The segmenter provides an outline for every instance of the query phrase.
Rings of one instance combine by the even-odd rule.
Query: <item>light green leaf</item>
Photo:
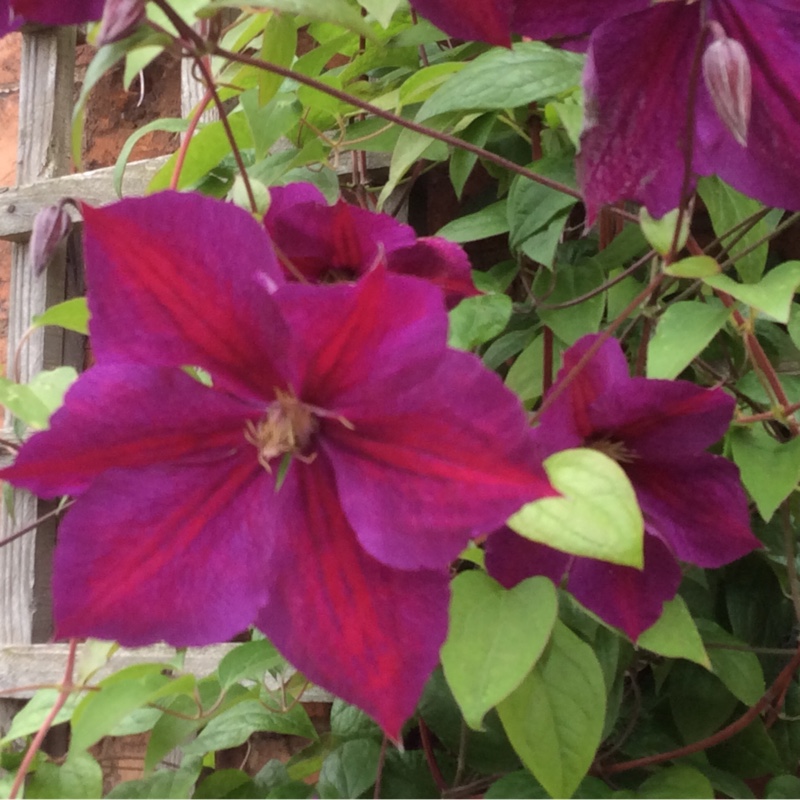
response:
[[[97,761],[84,751],[70,754],[60,767],[52,762],[43,762],[31,776],[26,786],[25,796],[31,798],[83,798],[90,799],[103,797],[103,772]]]
[[[743,484],[755,502],[761,516],[767,522],[771,519],[778,507],[797,487],[800,480],[800,439],[793,439],[787,442],[780,442],[773,438],[760,426],[751,425],[746,427],[737,426],[732,428],[729,435],[733,459],[739,468]]]
[[[96,639],[88,639],[81,644],[77,655],[75,671],[75,683],[81,685],[87,683],[94,674],[107,664],[109,660],[120,647],[116,642]]]
[[[675,252],[679,252],[685,246],[688,236],[691,218],[690,214],[680,214],[680,209],[673,209],[657,220],[650,215],[646,208],[642,207],[639,214],[639,221],[642,232],[649,243],[662,256],[667,255],[671,250],[679,215],[681,219],[681,229],[676,244]]]
[[[495,48],[470,61],[465,68],[438,90],[420,109],[417,120],[425,120],[444,112],[472,110],[498,110],[516,107],[551,98],[579,85],[584,56],[552,48],[540,42],[519,42],[509,49]]]
[[[398,106],[396,113],[405,105],[424,102],[443,82],[448,80],[451,76],[464,68],[465,64],[457,61],[453,62],[448,61],[419,69],[413,72],[400,87],[398,93]]]
[[[268,670],[278,668],[284,665],[285,661],[272,644],[265,639],[248,642],[239,645],[224,656],[220,662],[217,672],[222,690],[226,690],[233,684],[245,679],[260,680]]]
[[[364,8],[381,24],[384,29],[388,27],[396,10],[403,4],[403,0],[358,0],[360,6]]]
[[[51,414],[63,403],[63,398],[68,388],[77,378],[77,372],[71,367],[61,367],[39,373],[27,384],[18,384],[0,376],[0,404],[4,405],[15,416],[34,429],[47,429]]]
[[[788,261],[771,270],[756,284],[740,284],[726,275],[720,275],[704,278],[704,283],[714,288],[725,292],[740,301],[770,316],[778,322],[785,324],[789,321],[792,301],[800,282],[800,261]]]
[[[24,737],[37,732],[52,709],[60,692],[56,689],[41,689],[35,693],[22,710],[17,713],[13,720],[8,732],[0,741],[0,745],[6,745],[15,739]],[[70,695],[53,722],[54,726],[69,720],[82,697],[78,692]]]
[[[598,559],[641,569],[643,564],[643,518],[632,486],[623,469],[610,457],[596,450],[585,448],[575,448],[556,453],[545,460],[544,465],[552,484],[563,496],[535,501],[525,506],[508,520],[508,525],[522,536],[574,555]]]
[[[703,774],[693,767],[681,764],[664,768],[649,777],[642,783],[637,792],[637,797],[644,798],[695,798],[712,800],[715,796],[714,790],[711,783]]]
[[[593,760],[600,742],[605,715],[606,691],[602,670],[591,648],[561,622],[557,620],[548,648],[518,689],[498,706],[499,715],[511,743],[523,762],[552,797],[570,797],[583,779]]]
[[[458,575],[453,582],[448,638],[442,648],[441,657],[445,677],[470,727],[480,731],[485,714],[518,687],[542,653],[548,641],[557,616],[557,596],[552,581],[540,576],[527,579],[508,591],[482,571],[473,570]]]
[[[84,335],[88,334],[89,312],[85,296],[68,300],[52,306],[42,313],[33,317],[31,326],[36,327],[51,325],[59,326]]]
[[[664,604],[663,612],[657,622],[641,634],[637,640],[637,646],[668,658],[684,658],[710,669],[711,663],[696,625],[682,597],[677,596]]]
[[[704,304],[688,301],[671,304],[660,318],[654,334],[648,345],[647,378],[675,379],[706,346],[727,321],[730,312],[720,304]]]
[[[674,277],[695,279],[709,277],[720,274],[721,269],[717,261],[709,256],[690,256],[663,268],[665,273]]]
[[[506,294],[485,294],[463,299],[456,307],[449,312],[449,326],[448,343],[450,347],[468,351],[472,350],[503,332],[507,325],[512,313],[512,301]]]
[[[764,206],[759,202],[738,192],[717,177],[704,177],[698,181],[698,192],[708,210],[714,231],[717,236],[722,236],[735,226],[761,210]],[[777,223],[781,212],[772,212],[766,218],[761,220],[740,236],[742,229],[738,230],[731,236],[723,239],[723,244],[739,239],[729,250],[733,256],[761,242],[753,251],[735,261],[734,266],[741,279],[746,283],[756,282],[762,275],[766,262],[768,250],[768,236]]]
[[[273,12],[269,17],[263,32],[261,54],[262,60],[287,68],[292,65],[297,47],[297,22],[291,15]],[[258,75],[258,94],[260,106],[264,106],[271,101],[278,91],[284,81],[284,77],[261,69]]]

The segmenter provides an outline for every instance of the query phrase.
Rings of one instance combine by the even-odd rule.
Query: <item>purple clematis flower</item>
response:
[[[461,246],[438,237],[417,237],[413,229],[384,214],[367,211],[340,200],[333,206],[328,205],[323,194],[312,184],[296,183],[270,189],[271,203],[264,220],[289,279],[303,279],[311,283],[353,280],[365,274],[380,261],[385,261],[388,271],[426,279],[444,290],[447,306],[452,309],[463,298],[479,294],[472,280],[469,261]]]
[[[0,36],[20,27],[25,22],[34,22],[46,25],[70,25],[101,19],[105,0],[0,0]]]
[[[179,647],[223,641],[252,623],[261,628],[288,659],[312,680],[369,712],[393,738],[413,710],[447,631],[448,566],[472,536],[494,528],[529,499],[554,493],[525,440],[528,429],[520,403],[476,357],[446,347],[447,319],[440,290],[426,282],[392,274],[379,264],[355,284],[316,286],[286,283],[262,226],[241,209],[201,196],[166,193],[98,208],[83,207],[92,341],[97,363],[78,379],[46,431],[34,435],[0,477],[45,497],[78,496],[60,527],[54,570],[56,637],[106,637],[133,646],[164,640]],[[213,378],[213,388],[186,374],[183,365],[199,366]]]
[[[794,0],[661,0],[604,0],[495,0],[491,11],[477,0],[467,4],[474,14],[452,0],[413,0],[412,4],[438,24],[458,35],[506,44],[512,31],[537,39],[591,34],[584,78],[586,117],[577,167],[591,223],[601,205],[627,199],[643,202],[657,218],[679,204],[687,152],[687,119],[692,118],[691,168],[694,175],[716,174],[737,189],[768,204],[784,208],[800,209],[800,151],[795,144],[800,136],[800,8]],[[701,69],[699,57],[720,42],[732,43],[739,56],[722,73]],[[732,120],[727,109],[746,109],[746,116]],[[735,80],[740,72],[747,72],[747,80]],[[744,95],[730,97],[730,90]]]
[[[676,559],[709,568],[722,566],[761,546],[750,530],[747,501],[734,463],[704,451],[724,434],[731,420],[735,401],[721,390],[702,389],[689,382],[630,378],[626,360],[618,341],[609,338],[552,405],[542,413],[533,440],[542,457],[573,447],[594,447],[615,459],[623,467],[635,490],[645,521],[644,570],[567,555],[503,529],[487,539],[486,561],[489,572],[508,588],[529,576],[543,573],[559,583],[566,572],[569,589],[582,604],[635,639],[659,618],[663,603],[676,595],[682,573]],[[583,338],[565,352],[564,364],[552,391],[576,365],[598,337],[591,335]]]

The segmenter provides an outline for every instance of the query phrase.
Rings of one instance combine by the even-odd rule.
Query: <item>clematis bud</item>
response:
[[[712,21],[710,25],[714,38],[703,54],[702,64],[704,79],[719,117],[739,144],[746,146],[751,109],[752,93],[751,66],[746,50],[740,42],[727,36],[718,22]]]
[[[31,263],[35,274],[39,275],[44,271],[55,254],[59,246],[67,237],[71,228],[71,219],[64,206],[67,201],[62,200],[56,205],[45,208],[38,212],[33,223],[30,241],[30,253]]]
[[[96,44],[101,46],[118,41],[130,35],[145,19],[145,0],[106,0],[99,30],[97,37]]]

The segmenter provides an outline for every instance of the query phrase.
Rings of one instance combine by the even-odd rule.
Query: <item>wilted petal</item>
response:
[[[487,537],[485,548],[485,561],[487,572],[507,589],[512,588],[522,581],[532,576],[541,575],[548,577],[556,586],[560,584],[572,560],[573,556],[525,538],[505,526]]]
[[[266,603],[267,576],[273,569],[271,558],[277,525],[272,506],[275,494],[266,473],[249,459],[229,458],[212,463],[109,471],[95,481],[62,521],[55,556],[53,588],[56,638],[93,637],[116,640],[127,646],[139,646],[163,640],[174,646],[197,646],[224,641],[254,622],[257,610]]]
[[[747,499],[742,488],[737,467],[722,457],[702,453],[683,464],[677,463],[664,465],[648,462],[636,463],[633,482],[645,519],[646,528],[669,545],[679,559],[710,569],[729,563],[762,546],[750,530]]]
[[[638,378],[629,378],[624,381],[613,385],[592,404],[590,415],[596,436],[602,437],[605,432],[610,432],[615,440],[623,441],[638,459],[666,462],[695,456],[722,438],[731,423],[736,401],[720,389],[706,389],[686,381],[673,381]]]
[[[446,635],[449,591],[447,570],[399,572],[374,560],[362,549],[340,507],[330,466],[322,454],[311,464],[293,463],[276,499],[283,524],[283,546],[277,549],[263,578],[270,588],[268,601],[258,616],[257,624],[296,668],[313,681],[368,712],[391,738],[398,739],[402,725],[413,712],[426,681],[437,662],[439,649]]]
[[[699,3],[664,2],[647,9],[604,24],[593,33],[584,74],[586,114],[578,161],[578,172],[590,225],[601,206],[625,199],[642,202],[656,218],[679,205],[685,169],[687,103],[691,67],[701,28]]]
[[[470,537],[494,530],[526,502],[555,494],[544,473],[517,398],[471,354],[448,351],[437,370],[419,384],[352,419],[353,429],[331,423],[326,430],[324,446],[333,464],[342,505],[361,542],[368,551],[383,562],[401,568],[433,567],[455,558]]]
[[[675,596],[681,581],[681,569],[667,547],[654,536],[646,535],[644,542],[644,570],[639,570],[592,559],[576,558],[572,564],[567,588],[576,599],[606,622],[621,629],[633,640],[660,618],[664,603]]]
[[[769,205],[793,209],[800,209],[800,150],[797,146],[800,128],[800,14],[796,3],[783,0],[756,2],[744,0],[715,0],[710,5],[711,15],[720,23],[726,34],[744,46],[751,65],[752,81],[752,107],[746,148],[742,147],[720,121],[705,85],[699,86],[697,171],[702,174],[714,173],[739,190]]]
[[[284,387],[287,377],[278,366],[288,360],[285,326],[269,295],[284,280],[263,230],[247,211],[200,195],[166,192],[139,199],[126,200],[101,208],[83,207],[85,223],[84,239],[93,349],[98,361],[129,360],[174,366],[195,365],[211,371],[216,383],[259,397],[270,397],[275,387]]]
[[[205,387],[178,369],[129,364],[91,367],[68,391],[64,404],[53,416],[48,430],[35,434],[23,447],[13,464],[0,472],[0,477],[44,497],[81,493],[104,470],[126,467],[141,467],[189,458],[193,463],[216,462],[240,450],[257,462],[254,448],[243,439],[245,418],[259,418],[260,408],[237,400],[229,395]]]

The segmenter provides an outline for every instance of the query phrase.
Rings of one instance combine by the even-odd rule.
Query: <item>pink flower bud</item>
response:
[[[118,41],[130,35],[145,19],[145,0],[106,0],[99,31],[97,36],[96,45],[101,46]]]
[[[30,241],[30,259],[35,274],[39,275],[44,271],[55,254],[59,246],[67,237],[71,228],[71,219],[64,207],[64,200],[56,205],[44,208],[38,212],[34,220]]]
[[[702,64],[704,79],[719,117],[739,144],[746,147],[751,108],[752,92],[751,69],[749,59],[744,47],[740,42],[727,36],[717,22],[711,23],[714,40],[703,53]]]

